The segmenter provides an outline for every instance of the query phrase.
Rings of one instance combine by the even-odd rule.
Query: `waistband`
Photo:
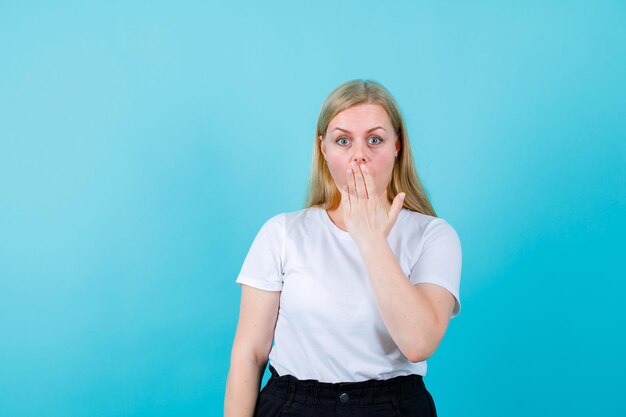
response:
[[[369,380],[358,382],[349,382],[335,383],[321,382],[313,379],[301,380],[292,375],[279,376],[274,367],[270,363],[269,368],[272,374],[264,389],[267,394],[281,399],[290,403],[294,402],[304,405],[325,405],[329,406],[368,405],[382,404],[391,402],[395,403],[400,400],[416,396],[426,391],[422,376],[417,374],[399,376],[384,380]]]

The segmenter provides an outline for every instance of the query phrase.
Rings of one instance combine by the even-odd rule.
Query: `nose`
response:
[[[351,161],[357,162],[357,166],[359,164],[365,163],[367,159],[366,153],[363,146],[359,146],[358,144],[353,146],[354,152],[352,156]]]

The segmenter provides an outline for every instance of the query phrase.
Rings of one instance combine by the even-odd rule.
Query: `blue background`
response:
[[[0,2],[0,415],[10,417],[47,416],[220,416],[241,291],[235,280],[255,233],[269,216],[303,208],[317,114],[328,92],[354,77],[378,80],[394,94],[406,118],[417,167],[439,216],[454,225],[463,244],[462,311],[452,322],[424,377],[441,416],[624,415],[625,321],[621,303],[625,282],[626,2],[371,2],[361,0],[336,2],[98,2]]]

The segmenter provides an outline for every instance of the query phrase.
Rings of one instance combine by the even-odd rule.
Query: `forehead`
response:
[[[352,132],[367,131],[371,128],[377,126],[381,126],[391,132],[391,122],[387,113],[383,107],[377,104],[360,104],[344,110],[336,115],[329,123],[328,128],[329,132],[337,127],[346,129]]]

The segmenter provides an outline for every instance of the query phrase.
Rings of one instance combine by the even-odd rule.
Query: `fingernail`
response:
[[[401,193],[400,195],[400,199],[403,200],[404,200],[405,196],[405,193]]]

